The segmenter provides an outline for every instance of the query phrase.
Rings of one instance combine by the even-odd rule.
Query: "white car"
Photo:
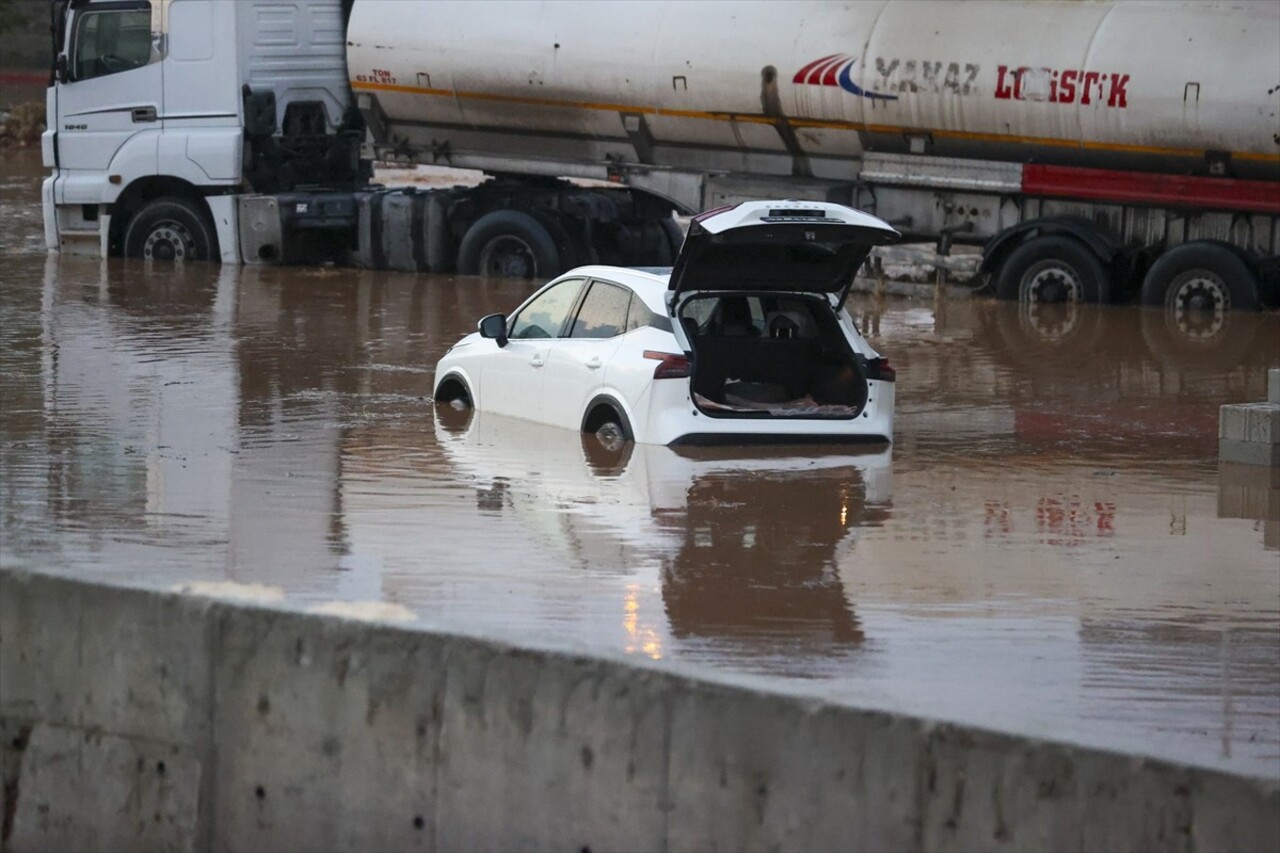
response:
[[[892,441],[895,372],[861,335],[843,307],[853,279],[872,247],[896,239],[897,232],[876,217],[835,204],[803,201],[761,201],[710,211],[695,218],[674,266],[669,272],[592,265],[571,270],[550,282],[508,316],[488,315],[437,363],[434,400],[587,432],[610,430],[622,439],[651,444],[722,443],[767,440]]]

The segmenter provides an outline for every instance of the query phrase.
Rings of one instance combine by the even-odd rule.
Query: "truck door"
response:
[[[60,177],[54,189],[55,203],[96,203],[101,201],[109,167],[118,153],[132,139],[136,157],[151,163],[149,169],[134,161],[131,172],[155,172],[162,105],[162,65],[158,39],[153,37],[152,5],[146,0],[114,0],[80,7],[72,17],[67,40],[66,67],[63,81],[58,85],[56,125]],[[151,140],[133,139],[148,134]]]

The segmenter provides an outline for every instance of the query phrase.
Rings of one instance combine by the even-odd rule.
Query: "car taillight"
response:
[[[685,378],[691,375],[691,363],[687,355],[646,350],[642,353],[645,359],[656,360],[660,362],[654,370],[654,379],[675,378]]]
[[[896,371],[890,364],[889,359],[881,357],[867,361],[868,366],[867,379],[876,380],[887,382],[896,382]]]
[[[726,205],[705,211],[693,217],[691,221],[698,222],[732,209],[738,205]]]

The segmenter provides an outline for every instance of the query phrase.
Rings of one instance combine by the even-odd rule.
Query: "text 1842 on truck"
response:
[[[47,244],[54,250],[160,258],[209,258],[231,263],[340,263],[374,267],[546,278],[581,263],[669,265],[682,237],[673,217],[758,197],[835,201],[873,213],[915,241],[982,246],[982,267],[1000,296],[1030,302],[1140,300],[1181,312],[1251,309],[1280,300],[1280,6],[1272,2],[910,2],[883,0],[855,3],[556,2],[483,4],[390,0],[55,0],[55,56],[43,153],[52,174],[43,187]],[[474,168],[491,176],[478,186],[392,192],[369,184],[373,160]]]

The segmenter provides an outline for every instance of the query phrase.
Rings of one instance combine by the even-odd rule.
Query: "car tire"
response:
[[[457,270],[462,274],[526,279],[551,277],[561,271],[561,259],[555,243],[548,231],[535,217],[519,211],[504,209],[490,212],[476,220],[467,231],[459,246]]]
[[[996,283],[998,298],[1026,303],[1046,303],[1065,302],[1098,303],[1109,301],[1110,293],[1109,275],[1101,261],[1085,244],[1067,237],[1048,235],[1028,240],[1014,249],[1000,266]]]
[[[216,233],[212,222],[206,213],[187,200],[179,197],[164,197],[147,202],[129,221],[124,235],[123,248],[126,257],[149,260],[176,261],[196,260],[203,261],[214,259],[216,250]]]
[[[1258,282],[1248,264],[1229,246],[1211,241],[1197,241],[1178,246],[1165,252],[1154,262],[1144,278],[1141,290],[1141,300],[1144,305],[1162,307],[1171,315],[1176,326],[1191,323],[1190,313],[1212,311],[1215,316],[1234,310],[1256,311],[1258,307]]]
[[[593,399],[586,409],[582,423],[582,432],[598,434],[606,425],[611,424],[615,427],[622,440],[628,442],[634,440],[634,434],[629,421],[624,413],[620,410],[615,402],[607,396],[602,395]]]
[[[446,431],[454,433],[464,432],[469,426],[475,409],[473,396],[465,380],[455,374],[450,374],[439,383],[433,396],[433,408],[437,420]]]

